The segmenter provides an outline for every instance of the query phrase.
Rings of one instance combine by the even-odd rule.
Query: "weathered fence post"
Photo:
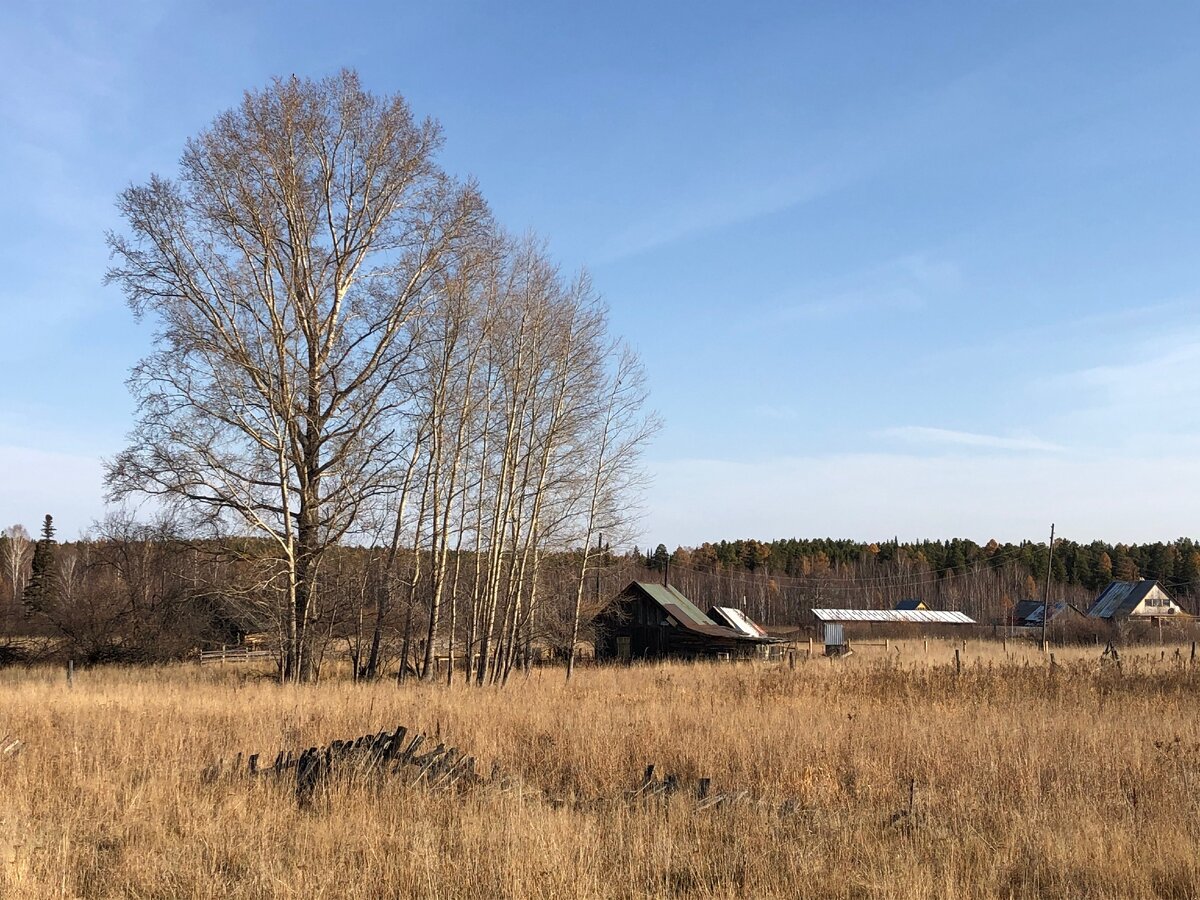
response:
[[[960,652],[958,648],[955,648],[954,653],[955,667],[957,675],[961,675],[961,665]]]
[[[68,661],[67,672],[67,682],[69,690],[73,688],[73,682],[74,666],[73,659]]]

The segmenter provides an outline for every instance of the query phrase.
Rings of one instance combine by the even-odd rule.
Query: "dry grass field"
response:
[[[866,649],[844,660],[787,664],[683,665],[583,670],[566,686],[558,669],[539,670],[502,690],[334,682],[287,688],[235,666],[79,671],[72,690],[59,670],[0,672],[0,733],[21,738],[25,749],[0,761],[0,894],[4,897],[793,897],[1195,897],[1200,895],[1200,679],[1172,647],[1124,654],[1121,671],[1101,666],[1096,650],[1055,651],[1060,666],[1051,672],[1035,650],[971,643],[956,676],[949,644],[931,645],[928,657],[918,643]],[[201,783],[201,770],[217,756],[325,743],[401,724],[433,733],[474,753],[485,771],[496,762],[522,790],[483,786],[463,792],[432,792],[393,781],[333,787],[310,808],[299,809],[286,784],[266,779]],[[648,762],[685,777],[711,776],[715,790],[748,790],[744,803],[702,811],[690,796],[648,801],[626,799]]]

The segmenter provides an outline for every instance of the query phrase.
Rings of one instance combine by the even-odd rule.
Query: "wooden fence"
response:
[[[252,648],[242,645],[230,647],[222,644],[221,649],[201,650],[199,654],[199,661],[200,665],[215,663],[221,664],[242,662],[275,660],[276,656],[273,650],[262,648]]]

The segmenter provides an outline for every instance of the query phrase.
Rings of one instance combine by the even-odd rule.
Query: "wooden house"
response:
[[[776,640],[764,634],[751,634],[716,622],[673,586],[634,581],[611,601],[594,620],[596,659],[603,661],[628,661],[640,659],[746,657],[759,655],[760,649]]]
[[[1114,581],[1102,590],[1087,612],[1087,617],[1111,620],[1172,618],[1186,616],[1185,611],[1172,600],[1155,580],[1145,579],[1138,581]]]

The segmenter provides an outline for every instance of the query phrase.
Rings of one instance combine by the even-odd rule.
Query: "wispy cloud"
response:
[[[791,406],[768,404],[759,404],[750,409],[751,417],[759,419],[780,422],[791,422],[796,420],[799,416],[798,410]]]
[[[958,291],[964,278],[956,262],[920,253],[914,253],[893,259],[840,279],[835,283],[777,298],[769,302],[770,316],[774,321],[786,323],[829,320],[867,312],[897,311],[914,312]]]
[[[797,174],[782,178],[774,177],[751,185],[729,172],[728,183],[737,184],[737,189],[726,193],[716,192],[706,197],[680,203],[633,224],[611,238],[596,256],[596,263],[609,263],[628,258],[702,234],[747,222],[805,204],[835,191],[861,178],[865,172],[861,167],[846,160],[812,166]]]
[[[967,142],[994,137],[993,131],[1003,128],[1001,123],[966,115],[993,100],[1010,96],[1013,73],[1028,63],[1022,50],[962,72],[936,86],[911,96],[899,107],[867,107],[847,113],[823,132],[812,134],[803,145],[752,160],[741,159],[725,171],[711,171],[707,189],[697,200],[681,192],[681,199],[613,236],[595,259],[599,262],[610,262],[794,208],[863,181],[928,150],[930,134],[937,134],[940,149],[956,141]],[[972,121],[979,134],[962,127],[964,121]]]
[[[1154,405],[1156,400],[1167,398],[1195,397],[1200,387],[1200,336],[1191,335],[1171,340],[1160,339],[1127,347],[1119,358],[1061,376],[1060,383],[1065,387],[1090,394],[1091,398],[1109,404],[1131,404]]]
[[[903,311],[914,312],[924,308],[927,302],[922,295],[908,288],[899,287],[874,291],[859,290],[836,293],[821,298],[788,304],[778,308],[774,315],[775,320],[782,323],[792,323],[825,321],[867,312]]]
[[[1176,326],[1159,327],[1157,334],[1128,342],[1115,335],[1101,346],[1101,362],[1043,379],[1045,388],[1063,401],[1062,424],[1095,445],[1115,449],[1139,447],[1144,454],[1194,441],[1200,434],[1200,407],[1195,400],[1200,391],[1200,332],[1194,329],[1179,333]]]
[[[996,450],[1062,452],[1066,447],[1028,435],[996,435],[933,427],[917,426],[904,426],[882,430],[879,435],[910,443],[923,445],[964,447]]]

